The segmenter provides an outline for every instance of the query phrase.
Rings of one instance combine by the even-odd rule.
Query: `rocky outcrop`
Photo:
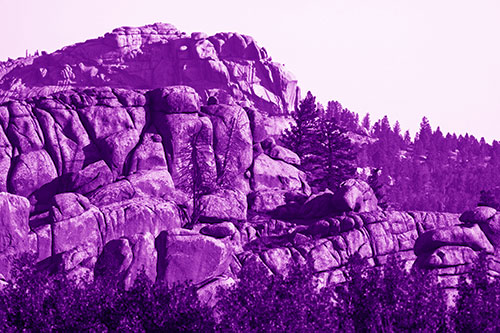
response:
[[[295,79],[248,36],[226,33],[209,36],[197,32],[188,37],[170,25],[157,24],[139,28],[120,28],[100,38],[71,46],[56,52],[0,66],[0,88],[4,97],[0,105],[0,273],[8,277],[14,255],[27,251],[36,252],[39,268],[68,274],[78,278],[116,278],[128,289],[142,269],[149,278],[171,283],[190,280],[198,285],[200,297],[213,303],[216,286],[230,286],[243,266],[256,262],[269,274],[287,273],[289,263],[308,264],[322,284],[344,281],[344,267],[350,257],[357,253],[374,265],[384,265],[391,257],[438,271],[440,275],[457,279],[481,250],[490,253],[492,270],[499,272],[500,214],[492,208],[479,207],[460,216],[443,213],[382,211],[370,185],[358,179],[348,179],[335,191],[311,192],[297,154],[277,144],[275,139],[290,123],[289,112],[295,108],[299,93]]]
[[[93,86],[133,89],[149,89],[180,84],[193,87],[205,104],[215,90],[223,90],[237,100],[268,114],[286,114],[294,109],[300,97],[297,81],[281,64],[273,62],[263,47],[259,47],[252,37],[233,33],[221,33],[211,36],[201,33],[194,33],[188,36],[169,24],[158,23],[141,27],[124,27],[116,29],[102,37],[66,47],[51,54],[44,54],[21,61],[12,61],[8,63],[0,63],[0,101],[19,97],[23,98],[63,91],[73,88]],[[159,95],[174,104],[180,101],[183,106],[186,101],[176,100],[176,95]],[[125,94],[124,98],[131,104],[140,104],[141,100],[132,98]]]
[[[156,264],[141,257],[153,247],[149,245],[138,245],[142,250],[135,254],[136,239],[156,237],[162,232],[179,228],[189,222],[195,199],[199,212],[199,221],[213,223],[228,221],[243,223],[247,218],[247,196],[251,191],[250,184],[256,184],[271,191],[292,190],[309,191],[305,178],[296,167],[286,162],[287,158],[271,159],[280,169],[272,172],[288,171],[291,181],[281,182],[278,174],[262,175],[266,171],[256,163],[253,154],[253,135],[247,113],[237,105],[212,104],[202,108],[198,94],[191,87],[173,86],[149,91],[137,91],[104,87],[74,91],[17,102],[8,102],[1,106],[7,126],[5,142],[14,152],[13,156],[3,156],[12,169],[5,172],[6,190],[28,198],[24,207],[23,223],[29,226],[22,238],[27,242],[25,246],[15,245],[21,251],[31,248],[36,252],[43,267],[82,276],[92,274],[94,265],[97,276],[115,274],[129,286],[139,268],[133,265],[134,260],[144,262],[149,275],[157,277]],[[222,225],[204,229],[199,236],[217,239],[234,239],[235,230],[225,229]],[[28,125],[14,125],[19,117]],[[229,246],[241,247],[240,241],[232,242]],[[3,273],[8,274],[9,268],[7,262]]]
[[[478,256],[480,252],[486,253],[491,275],[500,275],[500,268],[498,264],[498,231],[497,222],[500,218],[500,214],[493,208],[489,207],[477,207],[474,209],[463,213],[459,218],[462,223],[454,226],[442,227],[434,230],[430,230],[421,235],[415,244],[415,252],[418,256],[418,264],[423,267],[437,270],[440,278],[444,285],[448,287],[453,287],[457,285],[460,276],[471,270],[471,265]]]
[[[0,195],[0,272],[5,278],[9,277],[12,262],[10,256],[30,250],[30,231],[28,223],[29,211],[29,203],[25,198],[7,193],[3,192]]]

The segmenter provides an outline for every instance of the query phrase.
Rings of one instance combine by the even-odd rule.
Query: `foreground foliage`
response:
[[[307,266],[290,267],[287,276],[271,275],[265,266],[245,265],[240,274],[240,282],[231,288],[219,291],[219,300],[214,308],[209,308],[198,300],[195,287],[185,284],[170,286],[160,283],[151,283],[143,273],[130,290],[124,290],[112,279],[100,280],[90,283],[76,282],[59,274],[51,275],[34,270],[33,258],[25,256],[17,261],[11,283],[0,292],[0,331],[18,331],[134,331],[145,332],[160,331],[284,332],[338,331],[347,332],[452,331],[462,332],[475,331],[498,331],[500,327],[497,319],[500,313],[500,285],[498,279],[489,278],[485,256],[477,263],[472,273],[461,280],[454,306],[447,306],[445,291],[438,285],[436,273],[414,269],[408,271],[392,259],[382,267],[372,267],[355,255],[345,268],[346,282],[321,289]]]

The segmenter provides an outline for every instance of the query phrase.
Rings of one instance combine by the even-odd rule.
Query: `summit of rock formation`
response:
[[[280,64],[272,61],[265,49],[260,47],[252,37],[235,33],[219,33],[209,37],[204,33],[192,33],[190,37],[170,24],[158,23],[141,27],[120,27],[101,37],[66,47],[51,54],[43,53],[37,56],[0,63],[0,80],[1,98],[5,101],[10,99],[31,97],[65,91],[72,88],[91,87],[105,87],[135,89],[151,89],[175,85],[187,85],[193,87],[205,104],[210,96],[219,94],[231,96],[241,105],[254,107],[268,114],[288,114],[295,106],[300,97],[296,78]]]

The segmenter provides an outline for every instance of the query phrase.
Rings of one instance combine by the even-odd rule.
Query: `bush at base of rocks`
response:
[[[145,274],[140,274],[128,291],[120,287],[117,279],[108,278],[78,283],[62,275],[50,275],[34,270],[34,257],[25,256],[15,262],[12,279],[5,283],[0,293],[0,331],[131,331],[138,332],[161,331],[244,332],[308,331],[344,331],[348,332],[369,331],[439,331],[443,332],[482,331],[497,331],[500,327],[497,319],[500,312],[500,280],[488,276],[488,267],[484,255],[480,255],[472,274],[462,281],[454,305],[446,305],[445,293],[438,283],[435,272],[417,269],[407,271],[395,260],[382,267],[371,267],[358,256],[353,256],[344,269],[345,283],[319,288],[318,279],[306,265],[291,267],[287,276],[268,274],[263,266],[248,264],[243,266],[236,282],[219,290],[211,308],[200,301],[198,294],[199,286],[180,284],[152,283]]]

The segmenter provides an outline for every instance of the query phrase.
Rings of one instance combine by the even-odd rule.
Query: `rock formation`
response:
[[[32,250],[37,256],[40,267],[81,277],[116,276],[128,287],[143,267],[150,278],[170,282],[191,280],[199,286],[204,299],[211,300],[218,285],[232,285],[241,266],[251,263],[263,265],[270,274],[286,271],[288,263],[311,264],[317,277],[324,283],[340,282],[345,278],[343,269],[349,257],[357,252],[375,265],[383,265],[392,255],[412,265],[439,269],[442,276],[456,278],[481,250],[495,255],[500,242],[500,214],[493,209],[484,207],[459,215],[443,213],[382,211],[373,192],[364,181],[353,179],[345,181],[337,192],[311,193],[297,155],[276,143],[275,139],[289,122],[288,115],[300,97],[297,82],[281,65],[274,63],[252,38],[234,33],[223,33],[212,36],[194,32],[189,38],[170,25],[156,24],[139,28],[120,28],[100,38],[71,46],[56,52],[0,65],[0,86],[4,100],[0,105],[0,224],[0,273],[8,278],[14,254]]]

